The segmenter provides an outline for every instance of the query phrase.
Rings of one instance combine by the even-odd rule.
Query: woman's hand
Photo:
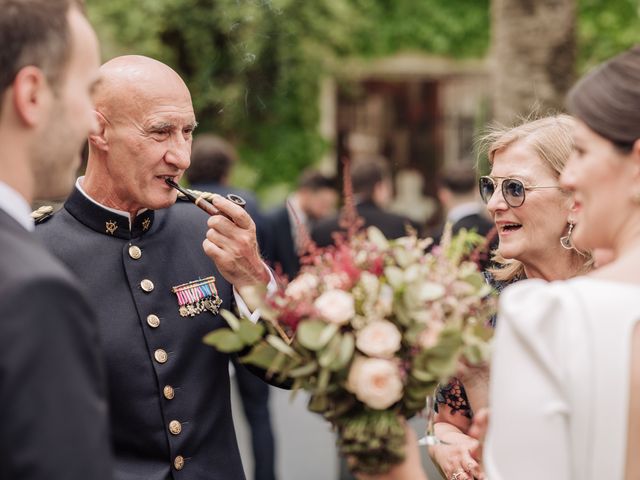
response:
[[[483,450],[484,440],[488,429],[489,419],[489,408],[482,408],[474,417],[473,422],[469,430],[469,435],[477,440],[478,440],[478,445],[471,453],[472,457],[476,460],[481,463]]]
[[[433,459],[439,466],[447,480],[471,480],[476,479],[481,480],[485,478],[482,468],[478,460],[472,456],[472,452],[478,448],[479,442],[467,435],[451,424],[445,423],[436,423],[435,428],[435,432],[437,437],[448,444],[441,444],[430,447],[429,452]]]

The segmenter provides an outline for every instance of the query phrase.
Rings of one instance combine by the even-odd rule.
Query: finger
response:
[[[207,221],[207,226],[212,229],[230,238],[235,238],[240,232],[241,228],[231,220],[221,215],[211,216]]]
[[[210,239],[205,239],[202,244],[205,254],[217,264],[223,258],[227,255],[224,250],[214,243],[209,240]]]
[[[228,216],[235,224],[241,228],[246,229],[250,228],[250,227],[253,222],[249,214],[240,206],[217,194],[212,195],[212,204],[221,211],[220,212]]]
[[[462,464],[465,471],[474,477],[476,477],[483,472],[478,462],[476,461],[467,453],[463,458]]]

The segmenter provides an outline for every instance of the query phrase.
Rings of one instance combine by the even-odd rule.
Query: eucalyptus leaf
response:
[[[239,331],[240,321],[231,311],[222,309],[220,313],[227,322],[233,331]]]
[[[309,362],[291,370],[289,373],[289,377],[293,378],[306,377],[316,372],[318,368],[318,364],[315,362]]]
[[[337,357],[328,367],[333,371],[338,371],[342,369],[347,366],[353,357],[355,349],[355,339],[353,333],[345,333],[341,338],[339,348],[339,353]]]
[[[318,319],[314,319],[301,322],[298,327],[296,334],[296,338],[301,345],[306,348],[313,351],[318,351],[324,347],[330,341],[332,337],[338,330],[338,326],[334,324],[330,324]]]
[[[335,334],[331,339],[327,345],[318,354],[318,362],[322,368],[327,368],[338,359],[340,355],[341,339],[341,334]]]
[[[245,345],[252,345],[262,338],[264,333],[265,329],[263,325],[259,323],[254,323],[246,319],[242,319],[240,322],[238,332],[240,338]]]
[[[240,357],[241,362],[250,364],[266,370],[268,370],[278,353],[276,349],[269,345],[264,343],[260,343],[253,348],[249,354],[241,358]]]
[[[267,343],[280,352],[285,354],[291,357],[297,357],[297,353],[279,337],[274,335],[268,335],[266,338]]]
[[[222,329],[218,329],[206,335],[203,340],[205,344],[211,345],[221,352],[228,353],[232,353],[240,351],[245,346],[238,334],[229,329],[223,328]]]

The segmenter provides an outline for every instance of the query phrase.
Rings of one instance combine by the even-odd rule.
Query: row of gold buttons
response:
[[[154,358],[158,363],[163,364],[168,360],[168,355],[166,351],[162,349],[157,349],[154,353]],[[174,435],[179,435],[182,429],[181,422],[174,420],[169,423],[169,431]],[[141,258],[142,254],[142,250],[136,246],[129,246],[128,253],[132,259],[137,260]],[[154,314],[147,315],[147,323],[152,328],[158,328],[160,324],[160,320],[158,316]],[[141,289],[148,293],[154,290],[154,285],[151,280],[145,279],[140,282]],[[175,393],[173,386],[168,385],[163,388],[163,395],[168,400],[173,400]],[[181,470],[184,468],[185,460],[183,456],[179,455],[175,457],[173,464],[176,470]]]

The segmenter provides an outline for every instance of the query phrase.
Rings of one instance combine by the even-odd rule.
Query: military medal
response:
[[[189,282],[178,286],[172,287],[172,292],[176,294],[179,306],[179,312],[181,316],[186,317],[190,316],[192,317],[205,311],[209,311],[214,315],[218,313],[222,301],[219,296],[215,284],[215,277],[212,276]]]

